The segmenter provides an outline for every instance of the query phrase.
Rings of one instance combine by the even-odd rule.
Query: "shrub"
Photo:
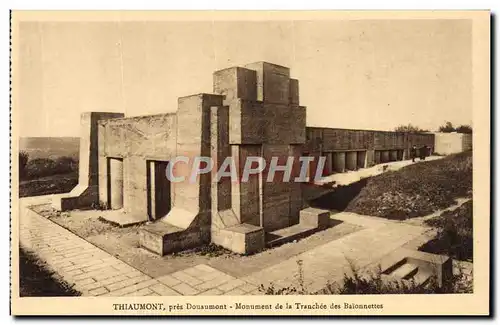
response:
[[[20,151],[19,154],[19,176],[20,180],[25,178],[27,174],[27,172],[26,167],[29,159],[29,155],[28,153],[24,151]]]
[[[420,247],[419,250],[437,254],[445,254],[459,260],[473,260],[473,201],[469,200],[458,208],[452,211],[444,211],[440,216],[426,221],[429,226],[438,228],[438,232],[436,238]]]
[[[321,290],[317,292],[312,292],[308,290],[304,284],[304,275],[301,260],[297,261],[298,267],[298,287],[292,286],[281,288],[276,288],[273,283],[267,287],[260,285],[259,291],[267,295],[295,295],[300,294],[311,295],[318,294],[322,295],[357,294],[422,294],[445,293],[472,293],[472,283],[461,269],[458,273],[445,281],[441,287],[434,276],[425,285],[417,284],[413,280],[407,281],[401,281],[384,279],[380,266],[373,272],[367,272],[363,276],[357,267],[349,260],[349,264],[352,276],[345,274],[340,283],[330,282]]]
[[[439,127],[439,132],[448,133],[455,132],[455,128],[454,128],[452,123],[448,121],[445,124],[445,125]]]
[[[40,158],[34,159],[28,162],[26,167],[28,179],[35,179],[43,177],[61,174],[65,174],[73,172],[78,169],[78,164],[73,158],[69,157],[61,157],[55,160],[47,158]]]
[[[428,132],[428,130],[422,129],[417,126],[413,125],[411,123],[407,125],[401,125],[397,126],[394,130],[396,132]]]

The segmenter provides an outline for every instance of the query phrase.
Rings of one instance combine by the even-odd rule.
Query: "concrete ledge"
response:
[[[318,229],[325,229],[329,227],[330,223],[330,212],[326,210],[323,210],[315,208],[307,208],[300,211],[300,224],[304,226],[314,227]]]
[[[246,224],[240,224],[238,225],[218,230],[216,231],[212,231],[212,242],[225,248],[237,253],[246,255],[258,252],[265,248],[264,228]]]
[[[156,222],[156,223],[144,226],[139,230],[139,242],[140,246],[161,256],[172,253],[196,247],[209,242],[209,232],[205,229],[198,228],[182,229],[164,222]]]

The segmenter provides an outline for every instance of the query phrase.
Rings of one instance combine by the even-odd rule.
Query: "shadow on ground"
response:
[[[78,296],[81,294],[68,286],[65,282],[61,281],[54,277],[54,273],[47,268],[46,264],[41,261],[32,253],[21,248],[19,250],[19,274],[20,286],[19,291],[21,297],[44,297],[67,296]]]
[[[323,195],[309,202],[310,206],[317,208],[331,210],[344,211],[352,200],[356,198],[361,191],[367,184],[368,177],[357,182],[344,186],[339,186],[334,189],[330,192]]]

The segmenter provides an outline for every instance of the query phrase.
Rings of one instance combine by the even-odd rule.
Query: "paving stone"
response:
[[[174,296],[181,295],[176,291],[174,290],[162,283],[158,283],[150,286],[149,289],[150,289],[154,292],[162,296]]]
[[[91,278],[85,278],[87,279],[82,279],[78,281],[77,280],[77,285],[79,286],[83,286],[88,284],[95,283],[95,280]]]
[[[113,264],[112,262],[108,262],[106,263],[102,263],[96,264],[83,268],[83,271],[85,272],[94,271],[92,270],[97,270],[111,266],[113,266]]]
[[[223,294],[226,295],[234,295],[236,296],[240,295],[244,295],[247,293],[237,288],[235,289],[234,289]]]
[[[63,260],[59,261],[53,262],[51,264],[55,267],[59,268],[60,267],[65,267],[74,265],[71,261]]]
[[[214,271],[206,273],[199,277],[198,278],[203,281],[207,281],[212,280],[223,275],[225,275],[226,274],[222,272],[217,270],[214,270]]]
[[[129,279],[127,276],[123,275],[119,275],[119,276],[108,278],[109,279],[100,280],[100,284],[101,283],[104,285],[108,285],[119,282],[125,280]]]
[[[255,285],[248,283],[246,283],[241,286],[237,288],[245,292],[250,292],[256,290],[258,290],[258,287]]]
[[[166,285],[171,287],[181,283],[181,282],[179,279],[175,278],[170,275],[166,275],[164,276],[163,276],[156,278],[158,281]]]
[[[77,288],[81,291],[90,291],[90,290],[98,288],[103,286],[103,284],[99,282],[93,282],[95,283],[91,283]]]
[[[198,268],[194,267],[186,269],[184,269],[183,272],[195,278],[199,278],[198,277],[203,275],[203,274],[207,273],[207,272]]]
[[[119,271],[112,268],[107,271],[101,273],[94,276],[94,279],[99,280],[105,280],[111,278],[117,277],[123,274],[123,271]]]
[[[131,286],[140,282],[145,281],[151,279],[147,276],[142,275],[144,276],[140,276],[133,278],[127,279],[122,281],[113,283],[108,285],[106,285],[106,287],[109,291],[113,291],[118,290],[125,287]]]
[[[98,296],[103,294],[108,293],[108,291],[107,289],[103,287],[100,287],[89,291],[89,294],[94,296]]]
[[[152,285],[158,283],[157,281],[153,279],[149,279],[132,285],[127,286],[117,290],[111,290],[108,285],[106,288],[111,292],[107,295],[118,296],[122,296],[142,289]]]
[[[195,286],[202,283],[202,281],[191,276],[182,271],[179,271],[172,274],[171,275],[175,278],[191,286]]]
[[[80,269],[75,269],[73,270],[67,271],[65,272],[63,271],[61,272],[70,276],[79,275],[77,274],[81,274],[84,272]]]
[[[218,289],[214,288],[204,292],[200,293],[199,296],[212,296],[224,294],[222,293],[224,292]]]
[[[234,278],[228,275],[224,274],[220,275],[216,278],[205,282],[195,287],[197,288],[197,289],[202,291],[217,287],[234,279]]]
[[[96,270],[89,272],[84,272],[81,274],[74,276],[73,279],[76,280],[88,278],[93,278],[91,277],[97,276],[106,272],[110,272],[111,269],[108,266],[107,268]]]
[[[205,264],[198,264],[200,265],[196,265],[195,268],[205,272],[208,273],[212,273],[210,272],[218,271],[216,269],[209,266]]]
[[[137,270],[130,267],[129,269],[121,269],[125,271],[124,275],[125,275],[130,278],[134,278],[135,277],[144,275],[145,274]]]
[[[239,279],[234,279],[236,280],[230,280],[230,281],[219,286],[216,288],[224,292],[229,291],[233,289],[242,285],[246,284],[245,282]]]
[[[187,296],[191,295],[195,295],[199,293],[199,291],[185,283],[181,283],[177,285],[172,287],[175,290],[183,295],[187,295]]]
[[[130,293],[129,293],[124,296],[148,296],[154,293],[153,291],[148,288],[144,288],[137,291]]]

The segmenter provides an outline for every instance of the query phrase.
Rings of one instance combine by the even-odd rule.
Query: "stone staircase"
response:
[[[417,286],[423,286],[427,284],[432,277],[432,273],[416,264],[411,262],[405,262],[398,264],[389,269],[384,271],[382,277],[388,281],[392,280],[398,281],[409,282],[407,283],[413,282]]]
[[[413,283],[418,286],[426,286],[434,276],[439,286],[441,286],[444,280],[452,275],[452,259],[446,256],[405,249],[399,249],[383,258],[379,265],[382,272],[382,279],[389,281],[400,281],[409,284]]]

